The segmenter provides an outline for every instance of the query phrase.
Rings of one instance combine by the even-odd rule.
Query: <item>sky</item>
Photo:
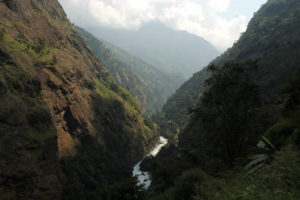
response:
[[[137,30],[143,24],[154,20],[159,21],[176,30],[183,30],[202,37],[215,46],[218,50],[223,51],[230,47],[240,37],[241,33],[245,31],[248,23],[254,14],[267,0],[59,0],[67,15],[70,21],[83,28],[93,26],[105,26],[123,29]]]

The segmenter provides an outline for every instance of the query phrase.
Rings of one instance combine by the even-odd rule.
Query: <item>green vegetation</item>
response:
[[[131,94],[115,82],[109,72],[97,59],[70,24],[57,1],[19,1],[1,2],[0,35],[0,200],[24,199],[102,199],[103,191],[115,187],[125,192],[133,186],[135,180],[127,181],[132,185],[125,188],[125,183],[114,186],[110,185],[130,176],[130,171],[135,162],[142,158],[158,139],[158,127],[148,118],[144,118],[139,104]]]
[[[191,199],[196,200],[213,199],[279,199],[288,199],[295,200],[300,197],[300,170],[300,161],[299,102],[298,87],[294,83],[300,80],[300,73],[296,74],[282,94],[275,98],[285,98],[284,103],[264,102],[259,101],[259,89],[253,80],[256,66],[255,62],[246,61],[242,63],[227,63],[220,68],[209,66],[211,76],[206,83],[208,87],[192,110],[191,118],[179,138],[178,147],[172,146],[167,149],[156,158],[147,162],[145,167],[151,171],[154,180],[152,188],[148,195],[147,199],[156,200],[164,199],[175,200]],[[278,119],[274,120],[266,115],[262,119],[261,114],[269,108],[270,104],[281,109]]]
[[[126,52],[104,41],[101,41],[93,36],[93,35],[78,27],[75,27],[87,43],[104,66],[108,68],[113,76],[115,81],[129,91],[138,101],[143,109],[148,115],[152,114],[160,109],[166,101],[169,96],[175,91],[181,82],[181,79],[164,73],[149,65],[137,58],[132,56]]]
[[[250,22],[248,29],[236,44],[204,70],[197,73],[179,89],[164,107],[161,113],[156,114],[153,118],[159,121],[163,134],[169,137],[171,142],[155,159],[146,159],[141,167],[151,172],[153,182],[150,190],[145,191],[135,185],[137,180],[131,177],[132,166],[145,155],[158,139],[159,127],[148,117],[144,115],[138,102],[126,89],[135,94],[148,113],[158,109],[166,96],[153,97],[164,91],[171,85],[157,91],[158,85],[175,79],[159,75],[156,70],[150,67],[138,67],[142,62],[117,49],[109,50],[99,42],[99,60],[111,68],[114,78],[110,73],[96,58],[70,24],[57,1],[32,1],[1,1],[0,33],[0,200],[19,199],[75,199],[115,200],[119,199],[178,200],[226,200],[235,199],[298,200],[300,195],[300,72],[296,73],[300,65],[299,56],[299,28],[298,24],[300,3],[298,0],[269,0]],[[152,105],[140,100],[138,95],[147,96],[144,100],[156,102]],[[117,51],[116,60],[112,53]],[[118,85],[116,81],[123,84],[124,88]],[[150,85],[149,93],[145,85]],[[117,61],[122,57],[123,62]]]
[[[300,17],[300,2],[296,0],[287,1],[283,0],[269,0],[254,16],[249,23],[246,32],[244,32],[239,40],[229,49],[211,63],[218,67],[223,65],[228,62],[242,62],[248,59],[257,60],[258,68],[256,74],[256,81],[260,86],[263,94],[266,94],[264,98],[271,99],[286,85],[292,74],[296,72],[300,62],[299,58],[300,44],[299,36],[300,34],[300,29],[298,25],[298,20]],[[210,75],[206,67],[204,69],[196,73],[178,89],[174,95],[170,97],[164,106],[160,115],[165,118],[165,122],[159,123],[160,126],[168,126],[168,124],[175,124],[176,128],[181,128],[188,119],[188,111],[197,101],[199,97],[205,90],[205,81]]]
[[[133,55],[140,58],[151,65],[166,73],[179,76],[185,79],[191,76],[195,72],[207,65],[210,61],[220,54],[209,42],[202,38],[184,31],[175,30],[158,21],[151,21],[142,25],[139,30],[116,29],[103,26],[101,27],[88,27],[89,32],[93,33],[96,37],[101,38],[123,49]]]
[[[103,200],[139,200],[143,198],[144,196],[142,189],[143,188],[136,186],[137,182],[134,177],[129,179],[126,179],[120,182],[107,186],[104,190]]]
[[[299,172],[300,162],[299,151],[296,151],[289,147],[279,152],[275,153],[273,161],[268,165],[262,167],[253,173],[249,173],[242,169],[237,169],[234,171],[226,171],[216,177],[211,176],[199,169],[195,169],[187,171],[177,178],[175,185],[163,193],[155,197],[149,198],[152,200],[181,200],[185,199],[202,200],[234,200],[243,199],[247,200],[268,199],[284,200],[287,199],[294,200],[298,199],[300,195],[299,187],[300,185],[299,178],[300,170]]]
[[[250,140],[255,136],[256,118],[257,118],[255,110],[260,104],[260,96],[258,87],[254,82],[252,73],[257,67],[256,63],[251,61],[246,61],[245,63],[233,64],[228,63],[219,69],[214,66],[208,68],[211,73],[210,78],[206,80],[207,89],[203,94],[200,99],[199,105],[196,105],[191,112],[195,112],[194,120],[198,121],[200,117],[202,134],[209,139],[206,141],[219,146],[214,152],[216,154],[220,154],[228,160],[234,160],[246,151]],[[186,131],[192,127],[186,126]]]

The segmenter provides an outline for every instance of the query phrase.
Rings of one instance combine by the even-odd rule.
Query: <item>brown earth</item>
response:
[[[60,167],[59,160],[68,157],[75,157],[82,147],[87,136],[94,139],[98,145],[109,151],[116,152],[117,157],[124,160],[129,166],[142,155],[153,142],[157,135],[157,127],[152,130],[145,125],[140,107],[133,97],[125,90],[115,84],[107,69],[102,66],[72,27],[59,3],[55,0],[1,0],[0,5],[0,128],[0,199],[60,199],[62,186],[66,183],[67,179]]]

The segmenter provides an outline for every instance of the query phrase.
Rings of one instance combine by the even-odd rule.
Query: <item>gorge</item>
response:
[[[207,41],[183,31],[174,30],[156,23],[150,23],[139,31],[113,31],[112,35],[105,29],[93,32],[99,37],[103,35],[111,40],[112,44],[87,32],[70,22],[58,0],[0,0],[0,200],[209,200],[287,200],[298,200],[300,196],[300,123],[300,0],[269,0],[255,13],[246,30],[232,46],[221,55]],[[134,56],[117,46],[118,36],[124,48],[131,51]],[[136,56],[144,56],[151,64]],[[205,60],[200,62],[197,58],[205,56]],[[85,5],[86,1],[73,1]],[[187,76],[192,76],[180,86]],[[112,1],[116,5],[122,1]],[[95,0],[100,6],[102,1]]]

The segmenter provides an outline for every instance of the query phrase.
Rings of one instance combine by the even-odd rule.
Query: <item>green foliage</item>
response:
[[[188,81],[185,82],[176,92],[176,93],[169,98],[166,103],[162,109],[162,114],[165,118],[164,122],[168,124],[171,120],[177,128],[181,128],[184,124],[184,123],[188,118],[188,110],[197,100],[201,94],[199,91],[204,91],[204,84],[200,84],[200,82],[206,80],[207,77],[208,79],[209,73],[204,70],[204,73],[198,74],[200,73],[195,73],[192,78]]]
[[[229,63],[225,64],[222,68],[216,68],[212,65],[210,68],[212,75],[207,81],[207,88],[200,100],[199,104],[195,110],[194,120],[200,118],[201,122],[202,132],[208,140],[206,141],[212,140],[222,148],[220,153],[225,159],[232,160],[247,151],[247,145],[249,145],[249,137],[255,137],[255,133],[254,129],[256,117],[254,112],[254,108],[260,105],[260,100],[258,88],[252,79],[252,73],[256,66],[256,62],[248,62],[235,64]]]
[[[251,20],[246,31],[234,45],[224,53],[210,63],[220,67],[227,62],[242,62],[248,59],[258,59],[257,82],[262,90],[263,94],[266,94],[266,99],[270,99],[283,86],[287,83],[290,78],[296,71],[300,64],[299,56],[300,46],[300,30],[298,23],[300,8],[298,0],[285,1],[281,0],[273,0],[267,2],[254,16]],[[166,122],[172,120],[179,129],[188,118],[187,114],[187,110],[192,107],[197,101],[199,97],[205,90],[205,81],[210,75],[206,67],[204,69],[196,73],[177,90],[175,94],[170,97],[162,110],[166,118]]]
[[[15,56],[18,55],[17,57],[11,58],[11,56],[5,55],[9,57],[7,57],[7,62],[4,64],[14,64],[19,58],[24,56],[31,60],[31,62],[35,63],[56,64],[51,62],[53,62],[53,57],[55,53],[57,50],[56,48],[52,47],[43,40],[41,39],[28,40],[23,34],[19,34],[17,38],[14,38],[9,35],[4,33],[2,41],[0,39],[0,42],[3,46],[3,50],[5,50],[10,49],[14,51]],[[32,71],[32,69],[26,69],[26,71]],[[21,66],[25,68],[29,66]]]
[[[139,187],[137,186],[137,182],[135,178],[130,178],[132,179],[126,179],[120,182],[115,183],[111,185],[105,187],[103,194],[103,200],[140,200],[144,199],[144,192],[141,187]]]
[[[28,112],[26,117],[28,122],[30,125],[31,126],[39,130],[39,131],[43,131],[43,126],[44,128],[45,124],[49,123],[52,121],[51,116],[48,109],[44,106],[41,106],[37,105],[33,107],[28,111]]]
[[[2,176],[0,186],[1,188],[0,199],[16,199],[21,198],[20,190],[25,191],[22,195],[32,194],[33,190],[28,187],[28,182],[24,185],[20,183],[24,180],[34,180],[41,179],[42,174],[48,174],[43,177],[44,190],[49,190],[51,186],[47,184],[50,178],[55,187],[60,187],[58,180],[52,169],[56,169],[57,157],[56,146],[52,146],[56,141],[56,131],[53,125],[50,114],[46,105],[42,103],[40,98],[31,98],[21,93],[15,92],[13,94],[9,92],[5,92],[4,94],[0,94],[0,161],[1,169],[6,169],[1,171]],[[2,184],[5,182],[10,182],[13,184],[19,184],[18,190],[12,189],[10,184]],[[29,183],[38,190],[40,182],[38,183]],[[0,71],[0,80],[2,75]]]
[[[104,187],[120,181],[129,176],[133,165],[154,143],[157,135],[157,126],[150,127],[145,123],[145,119],[141,115],[139,106],[134,98],[125,90],[116,84],[104,82],[95,79],[95,89],[91,95],[92,95],[95,118],[93,125],[95,129],[100,130],[97,134],[98,141],[87,135],[83,135],[79,137],[82,146],[78,148],[76,156],[69,157],[62,160],[61,165],[68,180],[63,189],[63,197],[67,199],[107,199],[120,198],[124,195],[128,195],[129,200],[133,195],[133,191],[137,190],[133,185],[132,181],[117,184],[113,186]],[[115,90],[113,91],[108,87],[114,84]],[[97,142],[99,142],[105,141],[104,145]],[[122,99],[124,95],[128,99]]]
[[[270,163],[263,166],[251,173],[248,173],[241,169],[228,170],[224,171],[216,177],[209,175],[200,169],[198,168],[186,171],[181,175],[177,177],[173,186],[161,194],[160,194],[149,199],[153,200],[160,200],[164,199],[173,200],[185,200],[189,199],[198,200],[246,200],[255,200],[259,199],[268,200],[286,200],[284,199],[297,200],[300,196],[300,191],[299,187],[300,181],[300,155],[298,150],[296,150],[290,146],[274,154],[274,159]]]
[[[150,199],[177,199],[180,195],[176,186],[187,187],[191,195],[180,199],[225,199],[295,199],[299,198],[298,180],[299,172],[299,142],[299,108],[297,103],[293,104],[294,111],[284,107],[284,112],[276,114],[277,110],[270,110],[271,114],[278,115],[279,120],[271,120],[265,124],[265,119],[256,115],[267,110],[270,105],[265,104],[258,109],[254,109],[260,104],[257,86],[253,83],[252,66],[251,62],[235,64],[227,64],[225,68],[213,69],[211,77],[207,82],[208,88],[199,101],[191,110],[193,117],[179,139],[179,147],[187,150],[181,151],[169,149],[167,155],[160,155],[153,163],[151,172],[158,182],[154,184],[160,194]],[[198,184],[185,184],[184,180],[179,178],[181,173],[184,174],[190,168],[196,168],[204,170],[204,179]],[[234,138],[242,136],[246,138],[237,140],[243,142],[243,146],[239,151],[238,159],[233,163],[226,143],[234,144]],[[262,140],[256,145],[258,136],[264,132],[270,140],[262,136]],[[162,181],[158,178],[163,176],[168,183]],[[243,134],[230,134],[238,130]],[[294,148],[286,148],[288,144],[293,144]],[[161,174],[167,167],[169,173]],[[171,157],[178,161],[173,162],[167,157]],[[298,87],[294,84],[289,91],[295,91],[292,87]],[[230,115],[224,115],[223,111],[227,111]],[[293,95],[284,93],[289,98]],[[230,126],[226,133],[226,125]],[[274,154],[274,150],[282,150]],[[248,154],[253,155],[247,160]],[[185,166],[180,166],[180,163],[185,163]],[[292,184],[291,189],[289,185],[291,180]],[[240,106],[247,109],[239,109]],[[246,116],[245,120],[240,116]],[[170,173],[175,169],[176,173]]]
[[[288,95],[288,97],[285,103],[285,109],[288,111],[290,111],[296,108],[294,107],[300,104],[300,69],[298,69],[298,71],[294,77],[290,80],[288,85],[283,91],[284,94]]]
[[[83,86],[84,87],[90,90],[94,90],[96,87],[95,81],[94,83],[92,80],[88,80],[86,81],[82,84]]]
[[[85,138],[86,142],[90,142],[90,147],[80,150],[78,154],[74,157],[67,157],[61,160],[61,165],[68,180],[63,189],[63,195],[64,199],[76,200],[77,199],[102,199],[101,197],[103,190],[103,186],[110,183],[114,182],[123,177],[124,171],[129,169],[126,163],[120,160],[118,165],[114,165],[117,157],[106,151],[94,142],[92,138]],[[98,155],[102,155],[101,157]]]
[[[86,46],[78,34],[70,25],[58,1],[31,1],[24,4],[18,1],[8,3],[23,11],[14,13],[14,19],[9,18],[5,12],[12,12],[5,8],[1,10],[1,31],[5,30],[0,39],[0,170],[1,177],[0,186],[0,199],[8,197],[7,193],[14,195],[16,199],[102,199],[101,195],[105,185],[109,185],[129,176],[133,165],[144,155],[157,139],[158,135],[158,128],[148,120],[148,125],[145,124],[140,106],[130,93],[114,82],[109,72],[96,58]]]
[[[13,64],[12,59],[11,57],[0,49],[0,65],[11,64]]]
[[[212,62],[216,67],[211,71],[207,68],[196,74],[189,80],[169,99],[168,104],[164,107],[162,115],[158,115],[156,119],[172,120],[179,128],[184,124],[180,119],[187,119],[186,111],[188,107],[191,113],[189,122],[179,136],[178,149],[159,156],[153,163],[153,172],[158,172],[166,166],[170,168],[175,167],[178,173],[168,174],[167,179],[170,184],[159,181],[153,185],[155,191],[152,199],[175,199],[179,196],[177,185],[184,187],[185,180],[178,178],[186,171],[192,168],[203,170],[205,175],[200,183],[196,184],[191,183],[187,187],[191,195],[180,199],[208,200],[257,199],[275,200],[288,199],[295,200],[300,198],[299,183],[299,158],[299,118],[299,74],[295,73],[300,63],[299,56],[299,36],[300,30],[298,24],[300,4],[298,0],[270,0],[258,11],[250,22],[247,30],[233,47]],[[249,58],[258,59],[256,72],[251,72],[249,63],[243,61]],[[171,156],[179,160],[169,165],[164,162]],[[269,139],[256,146],[258,139],[262,135]],[[294,79],[288,84],[289,79],[296,74]],[[185,163],[186,167],[179,167],[180,163]],[[224,63],[238,63],[236,64],[228,64],[224,69]],[[284,92],[278,92],[284,87]],[[230,159],[235,157],[235,163]],[[260,96],[263,101],[258,102]],[[245,166],[250,168],[245,170]],[[152,174],[156,178],[156,173]]]
[[[264,134],[273,141],[275,146],[279,148],[280,148],[285,145],[286,145],[287,139],[287,138],[291,136],[294,131],[300,129],[300,93],[299,83],[300,79],[300,75],[299,70],[290,80],[289,82],[282,92],[286,99],[283,105],[284,105],[282,112],[282,116],[270,127],[268,128]]]
[[[175,90],[178,86],[180,82],[177,77],[173,77],[160,71],[138,59],[130,55],[124,51],[112,45],[99,40],[89,33],[78,27],[75,27],[84,39],[86,43],[90,46],[97,57],[101,62],[105,66],[109,69],[113,76],[115,81],[122,86],[127,90],[134,96],[135,96],[145,112],[148,114],[152,114],[160,109],[167,99]],[[116,89],[114,85],[110,85],[112,90]]]
[[[183,173],[176,181],[174,188],[174,199],[179,200],[184,199],[188,200],[193,198],[191,197],[194,196],[196,191],[195,185],[201,184],[206,178],[207,176],[204,172],[199,169],[193,169],[195,170],[190,170]]]
[[[144,117],[144,121],[145,125],[149,127],[150,129],[154,129],[154,125],[155,126],[153,122],[149,117],[145,116]]]
[[[196,193],[197,191],[197,185],[202,183],[207,180],[208,176],[206,173],[205,173],[200,169],[191,169],[186,171],[175,180],[175,184],[170,188],[163,193],[151,199],[152,200],[168,199],[171,200],[191,200]]]
[[[299,183],[300,185],[299,178],[300,173],[299,168],[300,162],[299,151],[296,151],[289,147],[283,150],[274,154],[274,160],[270,164],[260,168],[253,173],[249,174],[241,172],[231,180],[219,180],[211,185],[217,184],[220,190],[210,191],[211,199],[225,199],[223,200],[232,199],[243,199],[247,200],[262,199],[274,199],[278,200],[282,199],[298,199],[300,196]],[[205,190],[201,190],[195,199],[199,200],[202,199],[206,199],[208,198],[203,198],[203,192],[205,195],[206,191]]]
[[[285,145],[286,141],[287,138],[292,135],[293,131],[297,128],[300,128],[299,125],[299,123],[295,123],[293,120],[289,119],[282,119],[280,120],[266,131],[265,135],[268,137],[273,141],[274,141],[274,145],[279,148]],[[299,113],[298,111],[297,115]]]
[[[139,30],[133,31],[118,29],[113,29],[104,27],[98,28],[89,28],[96,36],[116,45],[136,56],[142,59],[148,63],[159,69],[170,74],[175,74],[185,78],[189,77],[196,71],[207,64],[215,57],[219,55],[219,52],[208,42],[202,38],[183,31],[174,30],[157,21],[155,22],[150,22],[142,25]]]

